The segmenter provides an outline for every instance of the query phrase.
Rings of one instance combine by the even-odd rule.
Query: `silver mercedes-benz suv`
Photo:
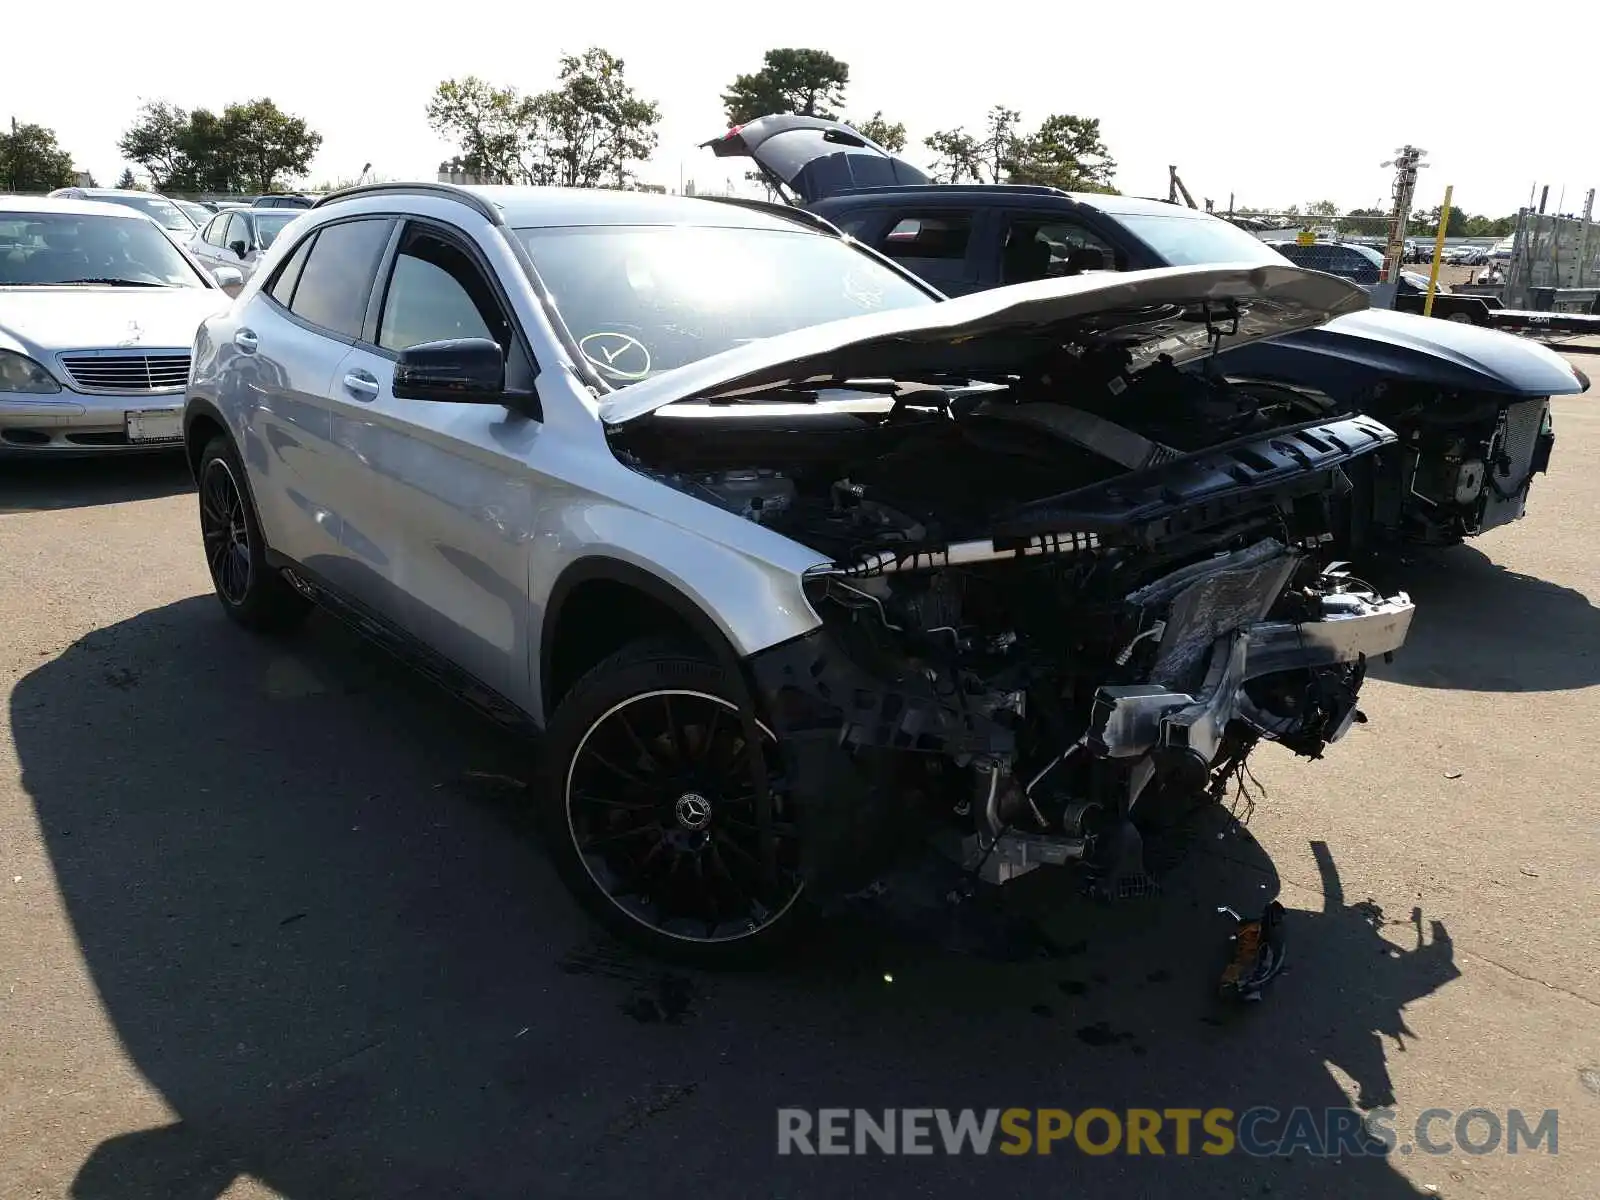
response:
[[[1207,364],[1229,346],[1319,324],[1368,303],[1353,284],[1288,266],[1213,266],[1046,280],[949,301],[817,217],[769,205],[614,192],[420,185],[362,186],[322,198],[272,249],[230,308],[200,327],[184,417],[206,555],[222,607],[244,627],[280,631],[319,602],[498,718],[539,732],[536,803],[561,877],[600,921],[656,950],[710,962],[777,945],[818,907],[858,890],[912,844],[937,848],[976,885],[1002,883],[1041,864],[1070,864],[1106,897],[1151,892],[1142,843],[1216,796],[1262,739],[1315,758],[1354,723],[1366,659],[1401,645],[1413,611],[1405,596],[1382,597],[1325,560],[1330,503],[1346,485],[1342,465],[1394,439],[1381,423],[1359,416],[1312,421],[1232,389]]]

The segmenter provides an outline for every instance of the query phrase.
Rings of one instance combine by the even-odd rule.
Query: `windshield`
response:
[[[937,302],[917,285],[845,242],[811,232],[727,227],[637,226],[593,226],[516,229],[564,322],[589,363],[607,382],[621,386],[759,339],[842,318]]]
[[[174,202],[196,227],[204,225],[215,215],[212,211],[199,204],[182,200]]]
[[[273,212],[258,214],[254,217],[259,245],[263,250],[271,246],[279,233],[286,225],[299,216],[299,212],[295,210],[286,210],[281,213]]]
[[[167,229],[186,235],[191,234],[197,226],[174,203],[160,196],[90,196],[94,200],[119,204],[140,211]]]
[[[148,222],[124,217],[45,213],[0,213],[0,285],[50,285],[89,281],[154,286],[205,287],[204,282],[166,236]]]
[[[1173,266],[1202,265],[1224,263],[1284,263],[1284,257],[1254,235],[1220,218],[1201,216],[1138,214],[1117,214],[1116,220],[1149,246],[1164,263]]]

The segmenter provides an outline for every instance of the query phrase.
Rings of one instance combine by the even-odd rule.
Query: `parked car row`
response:
[[[94,188],[73,186],[57,189],[48,194],[54,199],[93,200],[132,207],[149,215],[170,232],[185,239],[223,209],[256,208],[301,210],[311,207],[315,197],[297,193],[269,193],[260,195],[247,202],[210,201],[191,201],[136,189]]]
[[[272,209],[218,212],[188,251],[135,214],[86,203],[57,227],[6,201],[18,329],[1,320],[0,443],[66,447],[74,428],[130,449],[176,432],[197,481],[200,540],[221,609],[248,630],[285,630],[320,604],[508,726],[542,733],[535,806],[561,877],[601,924],[655,951],[712,964],[778,948],[816,912],[896,874],[908,846],[938,846],[955,880],[999,886],[1041,865],[1074,866],[1097,896],[1120,900],[1157,891],[1143,852],[1217,797],[1262,740],[1317,758],[1356,723],[1367,661],[1403,646],[1413,605],[1361,583],[1333,560],[1382,537],[1451,541],[1516,517],[1552,448],[1547,398],[1587,386],[1549,350],[1482,331],[1375,310],[1358,284],[1299,266],[1224,220],[1159,202],[1031,188],[941,186],[845,125],[789,115],[752,122],[711,143],[720,156],[750,156],[794,205],[587,190],[388,184],[346,189],[271,228]],[[133,304],[194,292],[188,340],[146,334]],[[917,871],[935,906],[969,890]],[[89,332],[92,305],[129,304]]]
[[[210,273],[138,206],[57,198],[0,197],[0,454],[64,454],[159,448],[181,444],[180,408],[196,329],[202,318],[228,303],[222,285],[239,283],[237,271]]]

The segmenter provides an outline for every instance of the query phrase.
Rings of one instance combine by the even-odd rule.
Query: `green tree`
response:
[[[781,48],[766,51],[760,71],[736,76],[721,97],[729,125],[739,125],[772,113],[790,113],[826,118],[836,118],[836,109],[842,106],[849,77],[849,65],[823,50],[803,48]]]
[[[1045,119],[1037,131],[1025,137],[1013,138],[1004,158],[1007,182],[1053,186],[1070,191],[1111,192],[1116,165],[1102,139],[1098,119],[1066,114],[1053,114]]]
[[[156,191],[271,191],[304,174],[322,143],[322,136],[308,128],[305,120],[282,111],[268,97],[227,105],[220,116],[202,108],[190,112],[170,103],[152,102],[142,106],[136,119],[117,143],[124,156],[146,169]]]
[[[564,186],[593,187],[608,183],[621,189],[633,176],[632,165],[651,156],[658,142],[659,108],[655,102],[640,99],[624,79],[624,62],[601,48],[590,48],[580,56],[562,55],[557,88],[538,97],[536,105],[542,124],[540,142],[544,154],[554,169],[555,181]]]
[[[884,118],[882,111],[878,110],[868,119],[861,121],[850,120],[845,122],[871,140],[891,151],[898,152],[905,148],[907,135],[905,125],[899,122],[890,122]]]
[[[137,190],[141,187],[131,168],[125,167],[116,184],[117,189],[128,190]]]
[[[953,184],[969,181],[982,182],[982,173],[976,139],[962,127],[948,130],[937,131],[924,139],[925,146],[936,154],[936,160],[929,175],[935,182]]]
[[[20,124],[13,118],[8,132],[0,132],[0,179],[7,190],[14,192],[40,192],[71,185],[77,180],[70,154],[59,147],[53,130],[37,124]]]
[[[939,157],[932,171],[935,181],[954,183],[966,181],[993,183],[1002,182],[1017,156],[1019,112],[997,104],[988,112],[982,136],[969,134],[963,127],[935,132],[923,141]]]
[[[220,120],[220,149],[224,147],[236,175],[235,184],[245,191],[271,192],[306,173],[323,140],[322,135],[310,129],[305,120],[282,111],[269,98],[257,98],[246,102],[227,105]]]
[[[118,142],[118,148],[125,158],[142,167],[148,173],[155,191],[180,190],[174,185],[187,182],[193,168],[182,144],[191,124],[189,114],[182,108],[166,102],[148,102],[141,106],[133,123],[124,132]]]
[[[538,98],[521,96],[514,87],[497,88],[472,75],[458,80],[447,80],[439,84],[426,109],[430,129],[459,146],[459,168],[484,180],[513,183],[543,183],[549,180],[540,176],[543,162],[536,153],[542,123]]]
[[[195,109],[188,116],[188,122],[179,135],[180,169],[170,182],[172,189],[178,191],[242,192],[248,188],[241,178],[242,173],[237,158],[237,146],[230,140],[225,120],[207,109]]]
[[[1408,227],[1409,232],[1423,236],[1437,236],[1442,205],[1437,205],[1415,215],[1414,223]],[[1460,209],[1452,206],[1446,229],[1446,237],[1468,236],[1469,216]]]
[[[426,111],[431,129],[460,147],[458,155],[440,169],[455,169],[487,180],[512,183],[590,187],[608,184],[623,188],[633,177],[633,165],[651,156],[658,142],[659,106],[638,96],[626,82],[623,61],[601,48],[590,48],[580,55],[562,55],[555,89],[528,97],[509,87],[496,87],[472,76],[440,83]]]

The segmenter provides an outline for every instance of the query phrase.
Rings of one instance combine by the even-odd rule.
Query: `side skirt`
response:
[[[326,580],[296,561],[269,549],[264,556],[295,590],[359,634],[384,649],[408,667],[499,726],[535,739],[542,731],[533,718],[511,700],[462,669],[364,605],[329,585]]]

